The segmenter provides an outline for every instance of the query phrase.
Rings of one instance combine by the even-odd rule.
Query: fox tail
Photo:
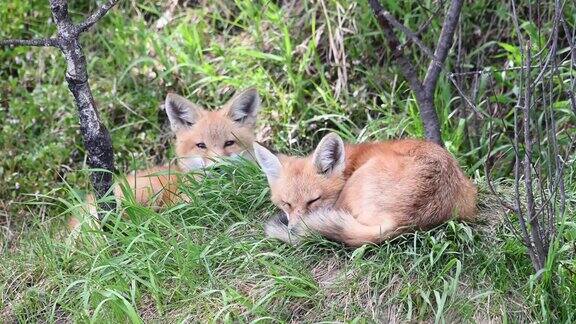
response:
[[[331,240],[341,242],[347,245],[356,247],[368,243],[372,243],[376,244],[393,238],[408,231],[408,227],[400,227],[393,221],[375,225],[366,225],[359,222],[348,211],[327,209],[314,212],[305,216],[302,221],[290,228],[282,221],[281,216],[274,217],[267,222],[265,226],[265,232],[268,237],[273,237],[292,244],[297,244],[305,237],[313,233],[318,233]]]

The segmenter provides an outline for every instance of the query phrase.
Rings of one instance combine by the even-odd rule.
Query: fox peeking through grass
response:
[[[352,246],[359,246],[365,243],[379,243],[414,229],[427,229],[444,222],[455,216],[463,220],[473,220],[476,212],[476,188],[460,169],[456,160],[443,148],[431,142],[410,139],[345,145],[339,136],[332,133],[324,137],[310,156],[302,157],[276,156],[255,142],[254,147],[256,159],[267,177],[271,191],[271,199],[284,213],[272,218],[265,226],[266,235],[291,243],[296,243],[304,236],[315,231],[328,238]]]
[[[125,176],[124,186],[116,183],[114,189],[114,196],[118,201],[122,199],[126,190],[131,191],[137,203],[159,207],[173,204],[181,200],[178,193],[179,174],[201,169],[210,165],[220,158],[251,157],[252,145],[255,138],[254,132],[257,116],[260,106],[260,99],[256,90],[251,88],[237,94],[218,110],[209,111],[176,94],[169,93],[165,100],[165,109],[170,122],[171,130],[176,134],[175,149],[177,162],[175,165],[159,166],[144,170],[137,171]],[[90,213],[96,215],[94,195],[89,194],[86,199],[89,205]],[[78,226],[78,220],[72,217],[69,221],[69,227],[74,228]]]

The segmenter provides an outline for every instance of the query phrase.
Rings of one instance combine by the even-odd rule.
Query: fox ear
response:
[[[255,124],[258,111],[260,107],[260,98],[256,89],[254,88],[250,88],[237,94],[226,104],[228,107],[228,116],[234,121],[239,123],[248,125],[252,126]]]
[[[279,160],[275,155],[265,148],[257,143],[254,143],[253,146],[256,159],[258,163],[266,175],[269,183],[271,183],[279,178],[282,166]]]
[[[165,109],[170,122],[172,131],[176,131],[180,129],[191,127],[195,124],[204,110],[183,97],[173,93],[168,93],[165,100]]]
[[[326,175],[343,172],[345,167],[345,159],[344,144],[340,136],[334,133],[330,133],[321,140],[313,154],[313,161],[318,173]]]

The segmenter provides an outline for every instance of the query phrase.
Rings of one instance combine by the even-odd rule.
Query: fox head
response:
[[[237,157],[250,150],[254,139],[254,131],[257,115],[260,105],[260,99],[256,89],[248,89],[237,94],[218,110],[209,111],[176,94],[170,93],[166,96],[165,107],[172,130],[176,136],[176,143],[175,148],[180,168],[184,171],[188,171],[205,167],[214,163],[215,159],[223,157]]]
[[[277,157],[265,148],[254,142],[254,151],[256,159],[267,177],[271,192],[271,198],[273,203],[284,211],[288,219],[289,228],[298,223],[305,214],[324,208],[332,207],[336,202],[344,184],[345,154],[343,140],[337,135],[332,133],[327,135],[322,139],[313,153],[306,157],[291,157],[283,156]]]

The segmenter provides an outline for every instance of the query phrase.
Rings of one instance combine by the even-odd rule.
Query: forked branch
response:
[[[461,10],[463,4],[463,0],[452,0],[446,15],[442,27],[440,36],[438,40],[434,54],[435,59],[430,62],[424,81],[425,91],[434,92],[441,71],[450,49],[452,46],[454,35],[458,22]]]
[[[391,50],[393,58],[398,64],[402,73],[409,83],[410,87],[414,94],[419,105],[421,118],[424,125],[426,138],[439,144],[442,145],[440,126],[434,104],[434,94],[441,70],[442,70],[452,44],[455,32],[464,0],[452,0],[443,23],[442,30],[434,53],[422,43],[417,34],[399,22],[386,10],[382,6],[378,0],[370,0],[369,2],[386,37],[389,49]],[[404,54],[404,48],[395,34],[395,29],[399,30],[405,34],[409,40],[416,44],[430,60],[425,78],[422,81],[418,76],[417,70],[413,62]]]
[[[84,32],[91,28],[93,25],[106,15],[106,13],[120,0],[109,0],[102,5],[86,19],[78,25],[77,29],[78,33]]]

